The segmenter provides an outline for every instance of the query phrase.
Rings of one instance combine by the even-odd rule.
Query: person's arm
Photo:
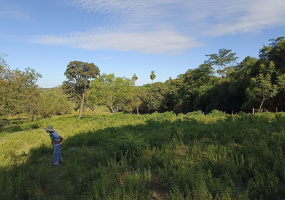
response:
[[[54,142],[57,144],[58,144],[63,141],[63,137],[59,136],[58,140],[59,139],[60,140]]]

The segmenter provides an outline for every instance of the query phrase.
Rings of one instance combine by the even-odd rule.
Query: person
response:
[[[51,139],[51,143],[53,146],[53,157],[54,167],[58,167],[59,166],[59,162],[61,162],[63,161],[62,157],[61,152],[63,137],[60,136],[57,131],[54,130],[52,125],[48,125],[44,130],[46,130],[47,133],[49,133]]]

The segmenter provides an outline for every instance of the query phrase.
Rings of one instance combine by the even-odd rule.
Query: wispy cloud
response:
[[[78,48],[91,49],[107,49],[123,51],[137,51],[149,53],[182,53],[191,48],[203,45],[198,40],[200,36],[217,36],[229,34],[246,33],[254,33],[260,31],[264,28],[283,25],[285,24],[285,0],[237,0],[233,1],[223,0],[139,0],[68,0],[62,0],[67,4],[81,9],[92,14],[103,13],[110,17],[110,23],[113,18],[116,24],[106,24],[105,26],[84,32],[68,33],[65,35],[45,35],[32,38],[33,42],[44,44],[49,44],[66,45]]]
[[[17,21],[26,21],[30,20],[30,18],[24,7],[19,6],[19,5],[4,1],[2,1],[0,7],[0,18],[16,20]]]
[[[141,33],[135,33],[117,32],[103,33],[99,34],[95,32],[89,32],[73,33],[66,36],[61,37],[52,35],[46,36],[38,36],[33,38],[32,41],[35,43],[55,45],[65,45],[80,48],[94,50],[98,50],[103,49],[107,50],[130,51],[137,51],[147,53],[160,53],[179,54],[184,53],[185,50],[192,47],[201,46],[202,44],[188,37],[182,36],[174,32],[166,30],[164,31],[157,31]]]
[[[234,1],[227,4],[223,7],[214,8],[212,13],[211,11],[211,15],[216,20],[214,24],[210,24],[208,20],[209,29],[205,29],[204,34],[209,35],[215,36],[220,35],[242,33],[255,33],[260,31],[265,28],[270,28],[274,26],[278,26],[285,25],[285,1],[281,0],[274,0],[270,1],[264,0],[253,0],[249,1],[244,0]],[[214,11],[216,14],[214,15]]]

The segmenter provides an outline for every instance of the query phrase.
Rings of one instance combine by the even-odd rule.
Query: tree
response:
[[[0,116],[7,116],[12,110],[13,109],[11,100],[12,100],[13,95],[11,95],[14,85],[12,78],[13,74],[11,70],[6,66],[4,62],[1,62],[0,67]]]
[[[154,75],[155,71],[153,69],[151,72],[150,78],[152,81],[153,84],[153,81],[156,77],[155,73]]]
[[[186,73],[182,75],[183,82],[183,86],[179,90],[179,96],[183,101],[182,106],[184,110],[184,112],[190,112],[198,109],[204,111],[205,111],[208,105],[205,99],[207,92],[213,87],[215,83],[217,78],[213,75],[214,71],[213,70],[212,63],[208,63],[206,61],[203,65],[202,63],[198,68],[194,69],[189,69]]]
[[[40,93],[36,84],[37,80],[42,76],[34,70],[29,68],[25,69],[25,71],[15,70],[10,70],[7,64],[4,59],[0,55],[0,116],[16,115],[21,113],[25,113],[32,116],[33,120],[35,121],[40,109],[40,101],[41,99],[39,95]]]
[[[135,73],[132,78],[132,79],[135,83],[138,79],[138,78]]]
[[[86,93],[89,88],[90,82],[93,79],[98,77],[100,73],[99,69],[95,64],[91,63],[84,62],[78,61],[73,61],[68,64],[67,69],[64,74],[65,74],[68,80],[65,84],[68,84],[72,86],[75,90],[76,94],[81,95],[81,101],[80,106],[79,119],[81,118],[83,111],[83,109],[85,98]]]
[[[17,71],[18,83],[17,83],[20,88],[19,97],[20,95],[20,103],[16,106],[20,108],[20,112],[24,112],[27,114],[31,115],[34,122],[36,119],[37,115],[39,115],[42,103],[41,101],[40,92],[37,85],[36,84],[37,80],[42,77],[41,74],[37,73],[34,69],[27,68],[24,72]]]
[[[111,112],[115,113],[119,111],[124,111],[128,112],[132,111],[131,102],[134,92],[133,93],[134,85],[134,81],[130,79],[123,77],[115,77],[114,74],[102,74],[99,79],[92,81],[90,91],[89,90],[87,99],[95,104],[101,105],[105,105],[109,108]]]
[[[47,90],[41,91],[42,103],[41,102],[40,114],[43,118],[47,118],[52,116],[53,115],[61,115],[71,113],[72,109],[72,107],[71,102],[68,101],[66,96],[63,91],[62,88],[56,87],[58,88],[54,88]]]
[[[255,77],[251,78],[251,82],[250,87],[247,88],[247,92],[249,96],[259,101],[260,101],[259,111],[261,113],[264,102],[270,98],[274,97],[277,93],[279,89],[279,87],[277,84],[273,84],[272,81],[272,75],[275,71],[275,66],[273,61],[270,61],[268,65],[262,64],[260,66],[260,73]]]
[[[213,54],[205,55],[209,57],[209,59],[205,62],[207,63],[211,63],[212,65],[212,66],[216,67],[218,75],[219,73],[222,78],[224,77],[227,77],[232,70],[233,66],[238,58],[238,57],[234,56],[237,54],[235,53],[229,53],[233,50],[223,49],[219,49],[219,54]]]
[[[2,54],[1,52],[0,57],[0,67],[3,67],[1,66],[5,67],[4,66],[7,67],[7,64],[4,58],[4,56],[8,56],[6,54]]]
[[[183,81],[187,86],[190,89],[188,90],[192,90],[192,91],[201,86],[205,84],[211,84],[212,79],[213,75],[213,68],[211,64],[209,63],[203,63],[205,64],[201,64],[198,68],[194,69],[189,69],[183,76]]]
[[[183,80],[182,76],[179,76],[175,79],[170,79],[165,82],[165,83],[168,87],[168,91],[165,98],[165,103],[167,107],[167,110],[171,110],[175,113],[178,113],[179,108],[182,104],[182,99],[180,95],[181,88],[183,87]]]
[[[104,91],[103,87],[104,83],[103,79],[101,78],[105,76],[105,74],[102,75],[102,76],[97,79],[93,80],[90,85],[90,89],[87,92],[86,98],[87,100],[87,105],[92,112],[93,116],[95,114],[95,110],[98,105],[105,105],[105,98],[106,92],[108,93],[109,91]]]
[[[272,43],[269,44],[269,46],[264,45],[262,49],[261,48],[260,53],[259,55],[262,60],[270,60],[274,61],[275,66],[277,71],[284,73],[285,73],[285,41],[284,37],[278,37],[278,38],[268,40]]]
[[[165,83],[157,82],[153,84],[148,84],[143,86],[144,89],[146,93],[147,99],[144,105],[146,110],[147,109],[149,112],[153,112],[157,111],[161,112],[166,111],[165,98],[169,91],[168,92],[169,88],[168,87]]]
[[[143,87],[136,87],[134,90],[133,99],[132,97],[131,104],[132,108],[136,110],[136,113],[138,116],[140,107],[146,98],[146,94]]]
[[[136,109],[136,113],[139,114],[139,108],[142,103],[141,96],[142,96],[141,93],[142,95],[140,88],[134,88],[134,93],[133,98],[131,102],[132,107],[135,109]],[[137,81],[138,78],[135,73],[132,78],[135,84],[136,80]]]

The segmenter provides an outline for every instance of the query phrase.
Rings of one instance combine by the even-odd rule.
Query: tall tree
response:
[[[134,88],[134,93],[133,98],[131,102],[132,107],[136,109],[136,113],[139,114],[139,108],[142,103],[142,101],[140,97],[141,96],[141,92],[140,88]],[[134,82],[135,83],[138,79],[138,78],[135,73],[132,78]]]
[[[83,111],[83,109],[85,98],[86,93],[89,88],[90,82],[93,79],[99,76],[100,75],[100,71],[98,67],[95,64],[91,63],[84,62],[78,61],[73,61],[68,64],[67,69],[64,74],[65,74],[68,80],[66,83],[72,85],[75,90],[77,94],[81,95],[81,101],[80,106],[79,119],[81,118]]]
[[[135,73],[132,78],[135,83],[138,79],[138,78]]]
[[[151,72],[150,78],[152,81],[153,84],[153,81],[156,77],[155,73],[154,75],[155,71],[153,69]]]
[[[231,53],[232,50],[226,49],[219,49],[219,53],[217,54],[213,54],[205,55],[209,57],[209,59],[205,62],[207,63],[211,63],[212,65],[212,66],[216,67],[217,72],[223,79],[223,77],[227,77],[232,70],[235,63],[238,58],[237,56],[236,58],[236,53]]]

